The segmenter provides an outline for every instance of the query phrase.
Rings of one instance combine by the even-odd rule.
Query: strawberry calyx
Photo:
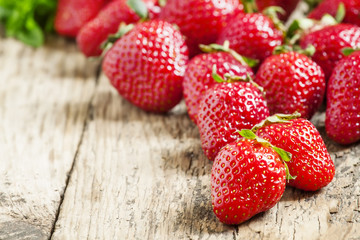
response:
[[[300,47],[301,46],[296,44],[294,45],[285,44],[283,45],[277,46],[274,48],[273,55],[277,55],[283,53],[292,52],[296,52],[307,56],[310,57],[314,55],[316,51],[316,48],[311,44],[310,44],[304,49]]]
[[[243,0],[241,1],[244,7],[244,12],[247,13],[253,13],[258,12],[258,8],[255,2],[255,0]]]
[[[271,144],[271,143],[264,139],[257,136],[252,130],[246,129],[242,129],[239,133],[241,136],[247,139],[254,140],[263,145],[264,146],[272,148],[280,157],[285,167],[286,171],[286,179],[289,180],[293,180],[297,177],[296,176],[292,176],[289,171],[287,164],[291,159],[292,155],[288,152]]]
[[[286,13],[284,9],[278,6],[272,6],[268,7],[263,10],[263,14],[269,17],[272,21],[275,27],[276,28],[284,33],[284,36],[286,32],[286,28],[282,21],[278,18],[278,14],[285,15]]]
[[[143,20],[144,20],[148,19],[149,15],[149,12],[147,7],[144,1],[140,0],[127,0],[127,5]]]
[[[222,52],[226,52],[232,55],[236,60],[242,64],[242,65],[252,67],[250,68],[256,67],[259,63],[259,61],[258,60],[246,57],[243,56],[239,54],[234,50],[229,47],[230,46],[230,42],[227,40],[225,40],[223,45],[216,44],[212,44],[206,45],[200,44],[199,47],[203,52],[207,53]]]
[[[125,24],[123,21],[119,26],[119,27],[118,31],[114,34],[109,35],[107,39],[100,45],[101,49],[103,49],[102,56],[104,56],[108,50],[112,47],[115,42],[122,37],[132,30],[135,26],[134,24]]]
[[[158,0],[158,3],[160,7],[164,7],[166,5],[167,1],[168,0]]]
[[[360,51],[360,48],[344,48],[340,51],[345,55],[343,56],[348,56],[355,52]]]
[[[304,0],[304,1],[308,6],[308,11],[306,12],[309,12],[315,8],[319,5],[319,2],[320,4],[322,0]]]
[[[259,85],[255,82],[253,80],[249,74],[248,73],[246,77],[243,77],[231,75],[229,73],[225,73],[223,78],[217,72],[217,68],[215,64],[214,63],[212,70],[212,76],[216,83],[227,83],[240,82],[238,81],[244,82],[248,82],[252,84],[254,86],[264,95],[265,95],[264,89]]]
[[[263,127],[277,123],[289,123],[290,120],[296,119],[301,117],[301,114],[297,112],[292,113],[294,114],[275,114],[271,116],[268,117],[259,123],[254,126],[251,130],[254,133],[259,129]]]
[[[324,14],[321,20],[310,19],[308,18],[297,19],[290,23],[285,35],[285,42],[288,44],[293,45],[297,43],[301,38],[303,36],[309,33],[310,32],[312,32],[320,30],[325,27],[338,24],[341,23],[345,16],[346,10],[345,12],[345,7],[343,3],[340,3],[335,18],[329,14]]]

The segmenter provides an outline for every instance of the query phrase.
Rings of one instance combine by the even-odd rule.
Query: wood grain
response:
[[[79,53],[74,44],[59,38],[53,38],[47,46],[35,50],[11,39],[0,39],[0,162],[0,239],[45,239],[49,237],[66,183],[68,173],[71,168],[81,138],[90,101],[95,89],[96,79],[97,63],[88,61]]]
[[[210,197],[210,178],[211,164],[202,153],[197,128],[188,118],[183,105],[167,115],[155,115],[146,113],[134,107],[121,98],[112,88],[103,75],[91,106],[92,113],[89,119],[83,142],[69,184],[52,239],[224,239],[357,239],[359,235],[359,183],[355,180],[360,177],[359,168],[360,145],[341,147],[330,141],[324,134],[324,113],[317,114],[313,120],[323,135],[337,168],[335,180],[324,189],[314,193],[288,188],[279,204],[270,210],[237,227],[220,224],[212,212]]]

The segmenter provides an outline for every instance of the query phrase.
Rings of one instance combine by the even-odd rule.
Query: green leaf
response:
[[[217,73],[217,69],[215,63],[213,66],[212,72],[212,76],[215,81],[219,83],[223,83],[226,81],[218,74]]]
[[[132,9],[133,9],[136,14],[142,19],[147,19],[148,17],[148,10],[146,4],[141,0],[128,0],[127,3],[128,6]]]
[[[338,7],[335,18],[338,23],[341,23],[344,19],[346,12],[345,6],[344,3],[341,2]]]
[[[18,0],[14,1],[4,0],[0,0],[0,23],[4,25],[6,36],[16,38],[32,46],[37,47],[43,44],[45,32],[50,32],[54,29],[53,25],[57,2],[56,0]]]
[[[347,56],[351,55],[352,53],[356,51],[360,51],[360,48],[344,48],[341,50],[344,55]]]
[[[277,152],[282,159],[283,161],[288,162],[291,160],[291,156],[292,157],[290,153],[282,149],[275,146],[271,147]]]
[[[242,129],[239,133],[241,136],[247,139],[256,139],[257,137],[255,134],[255,133],[248,129]]]

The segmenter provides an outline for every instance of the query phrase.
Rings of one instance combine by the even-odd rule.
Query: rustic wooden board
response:
[[[101,75],[100,82],[96,83],[98,62],[85,60],[76,49],[74,43],[57,37],[48,45],[35,51],[11,39],[0,39],[0,177],[0,239],[206,239],[360,239],[360,144],[342,147],[329,140],[324,133],[324,113],[317,114],[313,120],[322,134],[336,166],[335,179],[329,186],[315,193],[304,192],[291,188],[287,188],[281,201],[270,211],[258,215],[249,221],[238,226],[229,226],[221,224],[212,212],[210,197],[210,175],[212,163],[202,154],[197,127],[189,120],[183,103],[168,115],[157,115],[146,113],[134,107],[120,97],[110,85],[105,76]]]
[[[186,116],[184,106],[180,106],[170,114],[162,116],[145,113],[132,106],[120,97],[112,88],[103,75],[91,107],[92,112],[67,190],[53,238],[58,239],[217,239],[353,239],[359,238],[360,184],[356,181],[360,176],[358,169],[359,165],[360,146],[341,147],[324,138],[337,167],[335,180],[327,188],[314,193],[310,193],[288,188],[279,204],[269,211],[237,227],[221,225],[212,212],[210,197],[210,177],[211,163],[203,155],[196,126]],[[313,120],[321,132],[324,132],[324,114],[318,114]]]
[[[94,92],[96,81],[97,63],[86,60],[78,51],[74,44],[59,38],[53,38],[47,46],[35,50],[11,39],[0,39],[0,160],[0,239],[45,239],[49,238],[66,184],[67,174],[71,168],[82,135],[91,97]]]

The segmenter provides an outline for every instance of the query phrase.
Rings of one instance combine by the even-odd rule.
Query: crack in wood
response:
[[[99,84],[99,80],[101,72],[101,65],[99,65],[96,72],[95,82],[95,86],[87,108],[86,119],[85,117],[84,122],[80,138],[75,152],[70,170],[67,176],[63,192],[64,193],[60,194],[60,199],[58,207],[55,214],[55,218],[53,224],[51,228],[50,234],[48,239],[51,240],[56,229],[56,225],[59,219],[60,214],[62,205],[65,198],[67,188],[69,184],[70,180],[70,179],[75,168],[76,161],[84,138],[87,127],[88,127],[89,121],[91,121],[93,114],[94,111],[93,102],[95,96],[96,90]]]

